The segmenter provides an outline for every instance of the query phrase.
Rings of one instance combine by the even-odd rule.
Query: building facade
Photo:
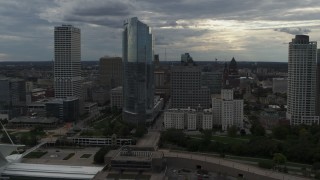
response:
[[[223,73],[219,71],[214,71],[210,72],[202,72],[202,78],[201,80],[202,86],[206,86],[210,89],[210,93],[213,94],[219,94],[221,93],[223,78]]]
[[[197,66],[189,65],[187,66],[173,66],[171,69],[171,107],[174,108],[189,108],[187,107],[196,108],[200,107],[206,109],[210,107],[210,89],[206,86],[201,86],[201,68]]]
[[[62,98],[71,97],[71,96],[80,98],[82,94],[81,91],[81,80],[82,82],[81,73],[81,40],[80,29],[72,26],[73,25],[61,25],[63,26],[58,26],[54,28],[54,80],[55,98]]]
[[[120,87],[115,88],[110,91],[110,101],[111,107],[117,107],[118,109],[122,109],[123,105],[123,90],[122,86],[118,86]]]
[[[122,86],[122,73],[123,75],[122,66],[122,58],[120,57],[101,57],[99,63],[99,74],[100,74],[99,78],[100,84],[105,86],[109,89],[116,88],[114,87]]]
[[[11,78],[1,78],[0,81],[0,108],[1,114],[7,114],[5,115],[10,119],[17,116],[24,114],[24,108],[26,104],[26,87],[25,82],[23,79]]]
[[[316,82],[317,80],[316,75],[317,49],[317,43],[309,40],[309,36],[303,35],[296,35],[294,39],[289,44],[288,71],[288,80],[287,103],[287,119],[289,119],[291,125],[307,124],[308,125],[314,124],[319,124],[319,116],[316,116]]]
[[[212,129],[213,125],[213,122],[212,113],[211,109],[205,109],[202,111],[197,111],[194,109],[186,108],[188,109],[170,109],[164,112],[164,125],[165,129],[171,129],[169,128],[178,129],[194,130],[205,129]]]
[[[212,105],[213,121],[214,125],[222,126],[222,130],[226,130],[233,125],[239,128],[243,128],[243,100],[233,98],[233,90],[231,89],[222,89],[221,92],[221,97],[213,97],[212,100]]]
[[[124,69],[123,76],[123,96],[124,100],[123,115],[123,119],[130,123],[137,124],[143,124],[151,117],[153,113],[154,97],[154,76],[153,57],[154,59],[153,50],[153,38],[150,27],[140,21],[136,17],[128,19],[124,24],[123,39],[123,65]]]

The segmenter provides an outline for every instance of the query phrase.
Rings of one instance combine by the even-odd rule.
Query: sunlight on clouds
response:
[[[320,7],[307,7],[305,8],[297,8],[289,10],[286,12],[293,13],[301,13],[305,14],[312,13],[319,13],[320,11]]]
[[[9,55],[4,53],[0,53],[0,61],[7,60],[8,60]]]

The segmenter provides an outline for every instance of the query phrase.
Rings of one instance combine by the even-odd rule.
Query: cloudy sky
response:
[[[155,38],[155,53],[160,54],[160,60],[180,60],[180,54],[188,51],[195,60],[211,61],[216,58],[221,61],[229,60],[233,57],[240,61],[287,61],[288,42],[297,34],[308,34],[311,40],[320,42],[320,0],[314,0],[190,0],[0,0],[0,61],[47,61],[53,59],[53,30],[55,25],[70,24],[81,28],[82,44],[82,60],[97,60],[103,55],[116,56],[121,56],[121,36],[123,21],[128,18],[135,16],[152,27]]]

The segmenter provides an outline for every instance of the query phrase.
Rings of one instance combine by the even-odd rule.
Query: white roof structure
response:
[[[9,176],[10,177],[32,177],[42,179],[48,178],[65,179],[70,179],[89,180],[93,179],[96,174],[104,168],[102,167],[98,167],[80,166],[76,166],[54,165],[34,164],[20,163],[12,163],[7,166],[2,173],[2,176],[5,177]]]

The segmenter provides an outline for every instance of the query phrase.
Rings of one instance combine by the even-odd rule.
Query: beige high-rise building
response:
[[[309,41],[309,36],[303,35],[296,35],[294,39],[289,44],[288,71],[288,79],[287,102],[287,119],[289,119],[291,125],[295,125],[306,124],[306,125],[319,124],[319,116],[316,115],[316,93],[317,71],[317,42],[313,41]]]
[[[112,89],[119,86],[122,86],[122,72],[123,74],[122,67],[122,58],[120,57],[103,57],[101,58],[100,59],[99,67],[100,69],[100,79],[99,77],[100,84],[105,86],[109,89]]]
[[[57,98],[76,97],[80,98],[82,95],[81,82],[82,84],[81,69],[81,33],[80,29],[75,27],[71,25],[61,25],[63,26],[58,26],[54,28],[54,83],[55,97]]]

